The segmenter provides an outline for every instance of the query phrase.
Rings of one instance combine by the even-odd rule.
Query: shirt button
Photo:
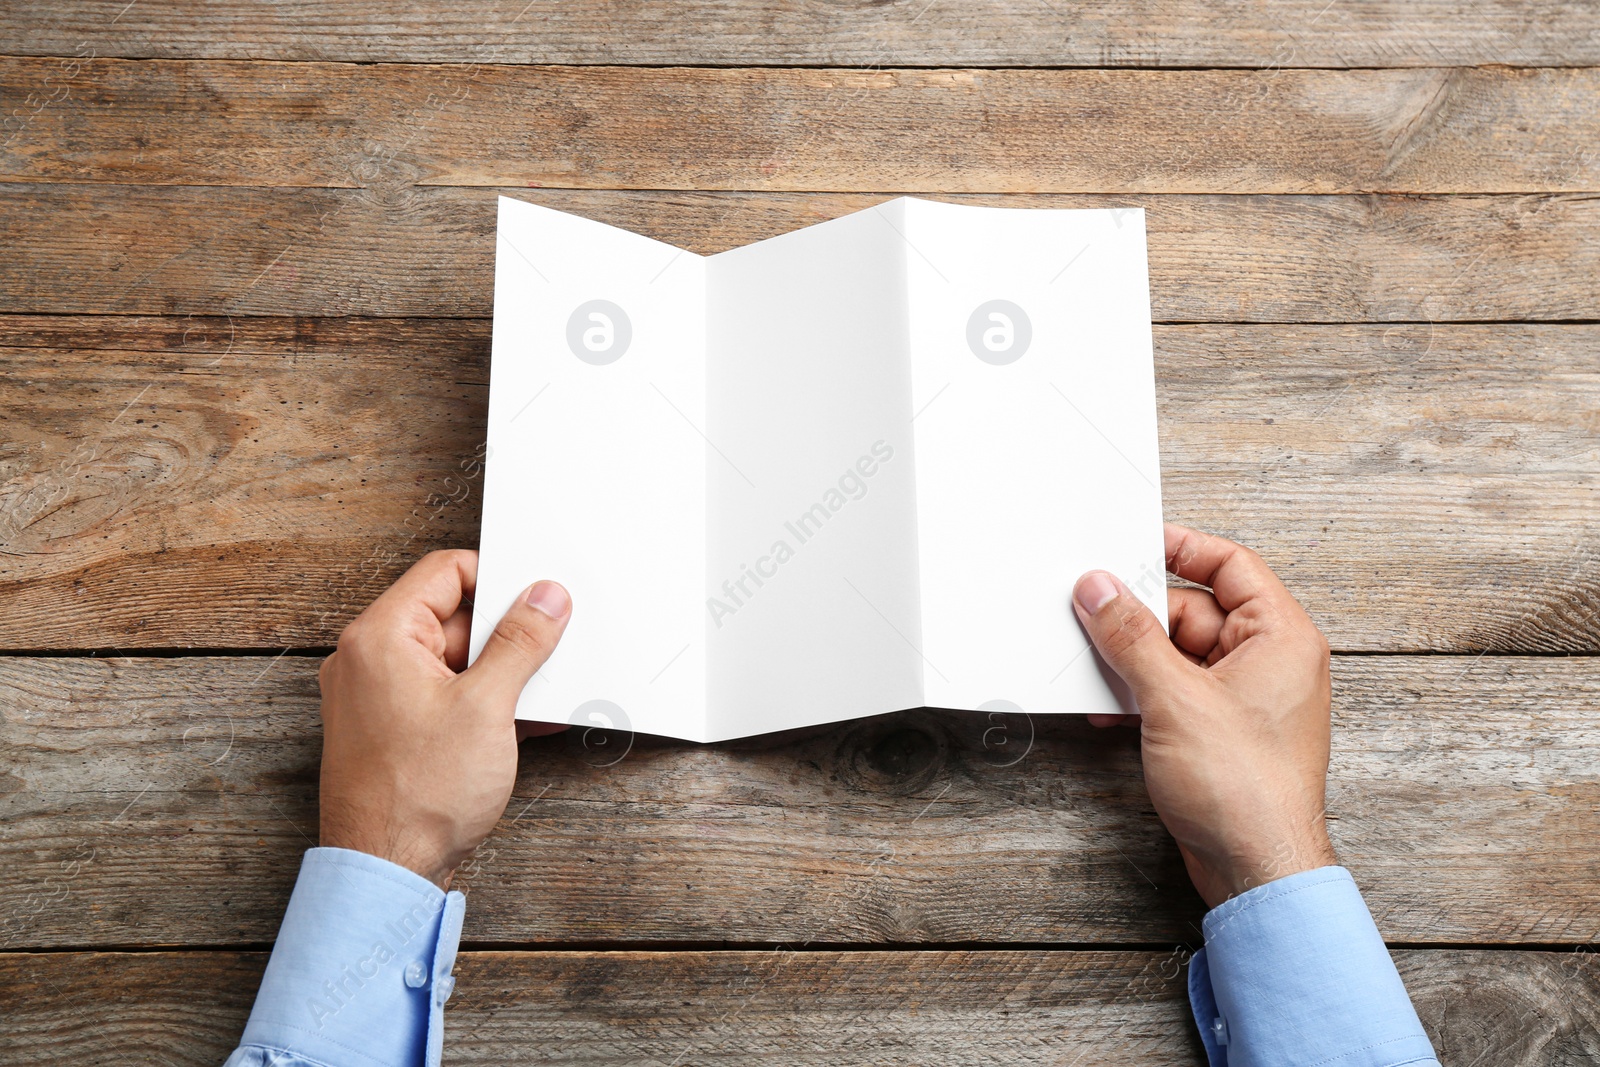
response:
[[[427,977],[426,970],[419,961],[411,961],[405,968],[403,976],[406,986],[415,989],[420,988],[425,985]]]
[[[446,975],[438,980],[435,985],[435,1003],[442,1007],[451,997],[455,984],[455,980],[452,976]]]
[[[1228,1028],[1225,1019],[1216,1016],[1211,1027],[1212,1034],[1215,1041],[1218,1046],[1227,1046],[1228,1042]]]

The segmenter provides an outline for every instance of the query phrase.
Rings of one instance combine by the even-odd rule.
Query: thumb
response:
[[[564,631],[571,614],[571,598],[562,586],[552,581],[539,581],[532,586],[512,604],[491,634],[476,660],[464,675],[471,686],[490,699],[514,703],[524,687],[549,658]]]
[[[1156,691],[1170,687],[1191,666],[1173,644],[1153,613],[1122,582],[1106,571],[1091,571],[1080,578],[1074,590],[1074,609],[1100,655],[1129,686],[1139,707],[1147,706]]]

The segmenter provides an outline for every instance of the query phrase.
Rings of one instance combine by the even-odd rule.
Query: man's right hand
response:
[[[1256,553],[1231,541],[1171,524],[1166,525],[1167,570],[1211,590],[1168,589],[1170,639],[1148,608],[1111,574],[1096,570],[1078,579],[1073,607],[1102,657],[1131,688],[1140,716],[1090,716],[1097,726],[1128,720],[1141,726],[1144,775],[1154,807],[1177,842],[1195,886],[1210,908],[1256,885],[1337,862],[1325,827],[1325,794],[1330,745],[1331,693],[1328,644],[1314,623]]]

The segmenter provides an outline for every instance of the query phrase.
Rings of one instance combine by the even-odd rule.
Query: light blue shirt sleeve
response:
[[[1203,922],[1204,948],[1190,961],[1189,988],[1190,1004],[1212,1067],[1395,1067],[1439,1064],[1389,954],[1350,873],[1344,867],[1327,867],[1299,873],[1249,890],[1209,911]]]
[[[341,848],[312,848],[305,857],[241,1043],[225,1063],[229,1067],[438,1067],[442,1053],[443,1009],[455,985],[452,975],[466,901],[460,892],[445,892],[415,873],[373,856]]]

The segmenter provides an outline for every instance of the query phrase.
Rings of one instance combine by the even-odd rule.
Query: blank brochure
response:
[[[557,579],[573,594],[574,610],[560,647],[521,695],[518,717],[713,741],[916,707],[1058,713],[1129,711],[1119,684],[1091,650],[1071,608],[1071,589],[1081,573],[1099,567],[1116,573],[1166,622],[1166,595],[1144,218],[1141,210],[994,209],[904,198],[709,257],[697,255],[631,232],[510,198],[499,199],[487,461],[472,657],[517,595],[539,578]]]

